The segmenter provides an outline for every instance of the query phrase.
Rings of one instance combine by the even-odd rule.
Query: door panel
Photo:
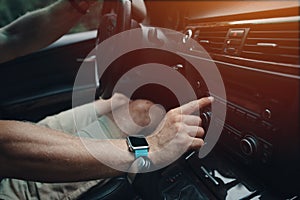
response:
[[[62,38],[50,46],[42,50],[0,65],[0,85],[1,89],[0,108],[0,117],[3,119],[12,119],[36,121],[47,115],[56,113],[71,107],[71,100],[74,81],[78,70],[81,64],[77,58],[85,58],[88,53],[95,47],[96,32],[94,31],[76,34],[67,35]],[[83,87],[86,92],[89,88],[94,87],[94,78],[90,80],[88,80]],[[94,73],[92,67],[89,73]]]

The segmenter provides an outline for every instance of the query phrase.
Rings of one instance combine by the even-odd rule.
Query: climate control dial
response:
[[[257,153],[258,147],[258,143],[255,137],[250,135],[246,135],[240,142],[240,146],[241,150],[245,155],[249,156],[253,156]]]

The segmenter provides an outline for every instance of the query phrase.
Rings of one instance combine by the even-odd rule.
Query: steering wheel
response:
[[[138,22],[141,22],[146,16],[146,8],[143,0],[107,0],[103,2],[102,12],[101,13],[99,27],[98,26],[96,45],[100,44],[101,42],[114,35],[130,29],[138,27]],[[102,84],[96,84],[100,87],[97,88],[96,97],[102,96],[102,98],[110,98],[112,94],[104,94],[103,96],[103,92],[106,86],[103,80],[102,76],[99,81]],[[95,73],[98,74],[98,70],[97,67],[102,67],[96,65]]]
[[[132,5],[130,0],[108,0],[103,2],[102,11],[100,17],[100,22],[97,31],[96,48],[102,42],[108,38],[123,31],[129,30],[131,27],[131,9]],[[102,76],[99,80],[98,73],[98,67],[102,67],[97,65],[97,61],[96,59],[95,70],[95,76],[97,88],[95,98],[98,99],[100,95],[103,98],[109,98],[110,96],[103,97],[103,93],[105,86]]]
[[[97,35],[96,46],[106,39],[110,37],[123,31],[129,30],[132,26],[132,21],[133,17],[132,12],[140,13],[138,14],[136,19],[141,19],[143,15],[142,11],[146,9],[142,0],[132,0],[135,2],[139,2],[138,7],[142,6],[141,10],[134,11],[133,7],[131,0],[107,0],[103,2],[102,13],[101,13],[99,26],[97,31]],[[136,199],[137,197],[131,185],[128,181],[127,177],[123,177],[114,178],[104,185],[100,184],[95,186],[89,190],[79,197],[80,200],[86,200],[84,199],[93,200],[109,200],[126,199]],[[101,85],[97,88],[96,95],[95,93],[96,98],[102,95],[103,87],[105,87],[105,84]],[[96,83],[97,85],[98,75],[98,67],[102,67],[97,65],[97,59],[95,59],[96,63],[95,67]],[[100,82],[103,82],[101,76]],[[109,98],[111,96],[105,96],[105,97]]]
[[[132,4],[130,0],[112,0],[108,1],[104,1],[103,4],[102,12],[100,17],[100,21],[97,34],[97,45],[106,39],[114,35],[123,31],[129,30],[131,27],[131,22]]]

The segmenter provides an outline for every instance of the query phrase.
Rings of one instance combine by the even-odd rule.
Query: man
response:
[[[121,110],[122,101],[127,101],[125,97],[118,94],[108,101],[100,100],[93,103],[47,118],[36,125],[28,123],[12,121],[0,121],[0,173],[0,177],[21,179],[34,181],[51,182],[64,182],[92,180],[116,176],[129,169],[135,159],[134,154],[128,150],[126,140],[121,137],[122,131],[117,129],[122,127],[115,126],[114,121],[109,112],[118,108]],[[81,17],[95,1],[89,0],[70,1],[66,0],[61,0],[48,7],[25,15],[14,22],[0,29],[0,63],[35,51],[46,46],[56,40],[69,30]],[[204,131],[200,126],[202,121],[198,116],[190,115],[195,111],[211,103],[212,98],[204,98],[189,103],[168,112],[156,130],[150,135],[146,137],[150,147],[148,155],[153,164],[159,166],[169,162],[181,155],[186,149],[199,149],[203,144],[202,138]],[[111,135],[110,139],[89,139],[85,137],[78,137],[67,133],[75,134],[82,129],[85,134],[84,128],[96,119],[88,117],[95,113],[99,116],[99,123],[110,124],[109,130],[114,129],[117,136]],[[0,183],[5,185],[0,190],[0,198],[9,199],[28,197],[33,198],[38,198],[32,190],[42,189],[44,184],[25,185],[17,183],[17,189],[24,190],[23,194],[10,194],[12,187],[13,179],[6,179]],[[54,195],[52,188],[44,193],[54,199],[69,198],[71,199],[79,197],[77,196],[100,181],[79,183],[74,190],[76,194],[63,191]],[[142,119],[138,116],[146,114],[142,124],[149,122],[148,112],[154,105],[146,101],[131,103],[133,109],[142,105],[142,112],[137,108],[136,119]],[[74,121],[82,121],[72,119],[72,113],[79,111],[86,121],[74,129]],[[114,108],[111,101],[115,98],[120,103]],[[121,150],[117,152],[111,151],[111,144]],[[64,187],[56,184],[55,189]],[[117,170],[109,166],[118,166]],[[138,131],[133,130],[132,135]],[[102,114],[107,114],[101,119]],[[85,185],[84,189],[78,189]],[[34,27],[32,30],[27,27]],[[105,164],[98,159],[105,161]],[[93,155],[98,155],[96,159]]]

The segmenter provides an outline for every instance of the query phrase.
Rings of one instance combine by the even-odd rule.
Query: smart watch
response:
[[[128,145],[129,151],[136,153],[135,154],[135,158],[144,157],[148,157],[149,145],[145,137],[140,135],[137,136],[128,136],[126,139]]]

